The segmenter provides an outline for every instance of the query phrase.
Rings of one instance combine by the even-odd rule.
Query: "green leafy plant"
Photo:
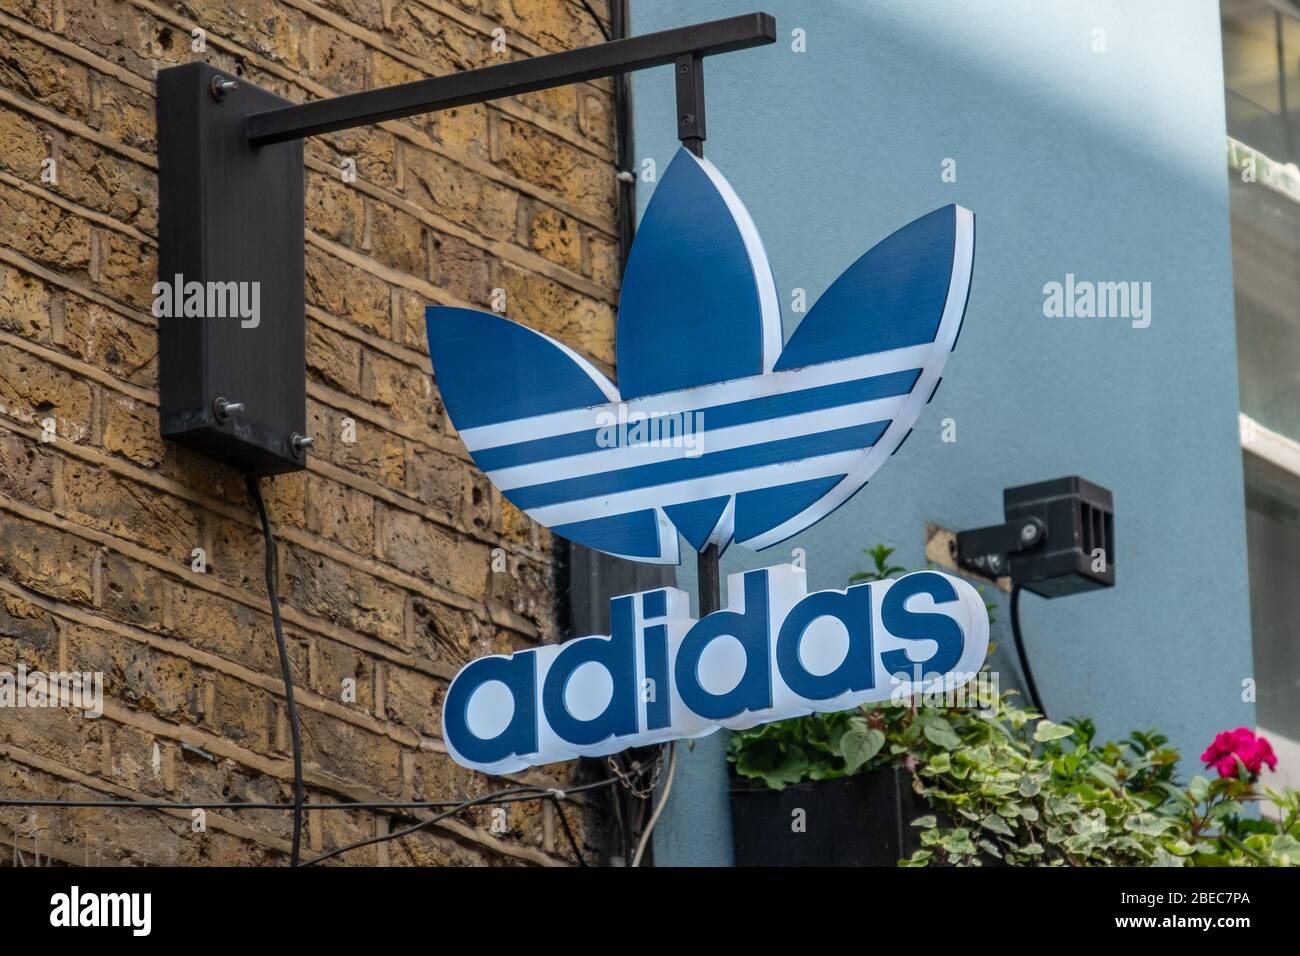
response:
[[[866,751],[864,740],[868,731],[861,716],[851,710],[828,714],[817,714],[759,725],[744,731],[732,732],[729,743],[729,756],[739,776],[760,780],[770,788],[777,789],[806,780],[825,780],[846,776],[862,768],[874,754]],[[883,733],[876,748],[877,753],[884,742]]]
[[[882,543],[871,549],[867,549],[863,552],[872,558],[874,567],[868,570],[856,572],[850,576],[850,583],[870,582],[884,580],[895,575],[906,573],[906,569],[900,566],[888,564],[889,560],[896,549],[887,546]]]
[[[831,779],[890,765],[905,767],[931,811],[913,820],[922,847],[900,865],[1236,865],[1300,865],[1300,791],[1259,788],[1257,745],[1244,728],[1221,735],[1202,758],[1220,769],[1219,780],[1196,776],[1186,788],[1175,782],[1179,755],[1156,729],[1134,733],[1123,740],[1096,743],[1094,723],[1086,718],[1058,724],[1017,705],[1013,690],[985,707],[930,706],[926,699],[867,706],[840,713],[807,715],[731,733],[728,756],[738,775],[777,789],[802,781]],[[882,545],[869,551],[874,567],[855,576],[855,580],[879,580],[904,571],[888,562],[893,550]],[[1267,799],[1275,806],[1276,820],[1253,818],[1248,806]],[[1216,746],[1235,735],[1252,765]]]
[[[981,865],[995,860],[1014,865],[1300,865],[1300,792],[1262,789],[1243,765],[1238,775],[1213,781],[1197,775],[1185,789],[1174,782],[1179,756],[1156,731],[1134,734],[1122,741],[1095,744],[1092,724],[1086,720],[1057,725],[1017,706],[1012,693],[1004,695],[993,718],[960,712],[916,717],[922,725],[942,718],[960,740],[958,747],[937,746],[924,733],[905,732],[889,751],[913,769],[916,789],[937,812],[912,821],[921,831],[922,847],[903,864]],[[1251,818],[1247,805],[1267,798],[1279,809],[1278,821]]]

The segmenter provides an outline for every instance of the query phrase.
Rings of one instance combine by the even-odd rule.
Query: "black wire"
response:
[[[550,799],[554,801],[567,839],[580,865],[589,867],[561,807],[561,793],[564,797],[620,783],[618,776],[561,790],[528,786],[506,789],[474,799],[458,801],[431,801],[334,803],[312,804],[236,803],[184,803],[157,801],[81,801],[0,799],[0,807],[45,807],[118,809],[123,808],[164,810],[169,809],[242,810],[330,810],[429,809],[449,807],[446,811],[408,828],[340,847],[312,860],[295,865],[308,866],[352,850],[402,837],[476,805],[513,803],[536,799]]]
[[[533,788],[521,787],[462,802],[454,807],[402,830],[360,841],[337,848],[302,864],[302,866],[314,865],[349,851],[399,838],[410,834],[440,821],[470,807],[491,802],[494,797],[520,792],[525,792]]]
[[[505,803],[542,798],[560,799],[555,790],[544,790],[534,787],[521,787],[499,791],[480,798],[463,801],[446,811],[408,828],[343,846],[306,862],[301,866],[308,866],[359,848],[397,839],[438,822],[469,807],[491,803]],[[619,782],[617,776],[561,790],[565,796],[609,786]],[[526,792],[528,796],[516,797],[511,795]],[[499,799],[508,796],[512,799]]]
[[[276,583],[276,548],[258,478],[250,475],[246,479],[247,489],[256,506],[261,522],[264,538],[265,576],[286,699],[287,718],[290,730],[294,773],[294,813],[290,866],[297,867],[300,863],[301,841],[305,790],[303,774],[301,737],[291,671],[282,623]]]
[[[1022,636],[1019,613],[1019,602],[1021,587],[1017,585],[1012,588],[1009,610],[1011,621],[1014,642],[1017,652],[1021,670],[1025,680],[1027,694],[1031,705],[1045,718],[1046,712],[1041,702],[1029,663]]]
[[[563,810],[560,799],[557,795],[553,794],[552,795],[556,812],[560,819],[565,834],[578,862],[581,867],[589,866],[580,850],[572,830]]]
[[[582,5],[593,20],[594,20],[605,40],[609,41],[611,37],[609,30],[605,27],[604,23],[591,6],[588,0],[581,0]]]
[[[635,231],[636,180],[633,170],[635,163],[632,121],[632,93],[628,74],[624,73],[612,76],[614,118],[616,138],[616,167],[618,172],[629,174],[630,181],[617,178],[617,220],[620,244],[619,248],[621,265],[626,267]],[[611,34],[614,40],[626,38],[628,30],[628,15],[627,0],[610,0]]]
[[[0,808],[9,807],[114,809],[187,810],[197,809],[218,811],[225,810],[295,810],[296,803],[218,803],[120,800],[114,801],[25,800],[0,799]],[[303,810],[382,810],[437,809],[456,806],[463,803],[463,799],[437,801],[353,802],[303,803]],[[493,801],[507,803],[519,799],[536,799],[551,795],[547,792],[524,798],[511,798]]]

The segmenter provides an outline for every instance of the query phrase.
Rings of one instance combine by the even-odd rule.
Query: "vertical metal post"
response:
[[[683,146],[699,157],[704,157],[703,145],[706,137],[703,58],[694,52],[679,56],[675,61],[676,99],[678,123],[677,135]],[[699,613],[701,618],[720,609],[720,547],[711,543],[698,554],[697,573],[699,596]]]
[[[703,144],[706,137],[703,73],[703,58],[697,52],[679,55],[675,62],[677,114],[678,118],[678,136],[684,147],[698,156],[703,156]]]
[[[699,611],[701,618],[720,609],[720,550],[717,544],[710,544],[703,551],[699,552],[697,566],[698,571]]]

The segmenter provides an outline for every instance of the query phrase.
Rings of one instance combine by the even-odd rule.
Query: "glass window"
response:
[[[1232,243],[1234,261],[1241,410],[1258,423],[1292,440],[1300,441],[1300,266],[1300,154],[1300,6],[1294,7],[1286,0],[1221,0],[1229,148]],[[1294,9],[1295,17],[1281,12]]]
[[[1230,202],[1241,410],[1258,423],[1293,440],[1300,441],[1300,202],[1258,180],[1252,183],[1242,182],[1240,172],[1231,175]]]
[[[1247,525],[1252,622],[1257,688],[1257,724],[1294,740],[1300,740],[1300,631],[1300,588],[1296,579],[1300,574],[1300,477],[1246,452],[1245,461]]]
[[[1297,148],[1300,143],[1300,20],[1284,15],[1279,9],[1285,5],[1260,0],[1223,0],[1221,5],[1223,29],[1224,64],[1229,135],[1262,151],[1280,162],[1298,162]]]
[[[1230,180],[1230,202],[1241,409],[1246,416],[1275,433],[1274,444],[1297,451],[1266,459],[1248,451],[1244,453],[1247,536],[1257,721],[1281,750],[1300,747],[1300,468],[1282,467],[1289,461],[1300,461],[1300,167],[1300,7],[1287,0],[1221,0]]]

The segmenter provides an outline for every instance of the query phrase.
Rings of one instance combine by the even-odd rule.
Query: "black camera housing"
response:
[[[1109,490],[1077,476],[1071,476],[1004,489],[1004,524],[957,533],[955,545],[958,564],[964,568],[995,577],[1008,574],[1012,584],[1048,598],[1115,586],[1113,494]]]
[[[1039,545],[1008,555],[1011,582],[1044,597],[1055,597],[1115,586],[1114,535],[1114,508],[1112,492],[1077,475],[1012,488],[1004,489],[1004,512],[1009,523],[1035,516],[1046,525],[1047,531]]]

